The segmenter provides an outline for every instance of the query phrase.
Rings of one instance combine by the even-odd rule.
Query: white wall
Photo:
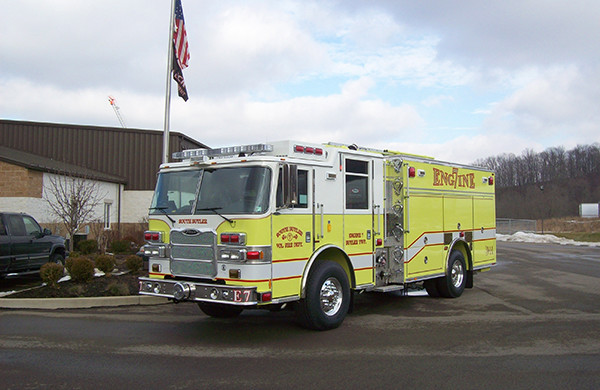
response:
[[[121,202],[121,223],[138,223],[147,217],[150,205],[154,191],[123,191],[122,186],[118,184],[100,181],[96,181],[102,200],[94,210],[92,219],[96,219],[100,221],[104,221],[104,203],[111,203],[111,222],[115,225],[119,220],[119,199]],[[58,217],[53,214],[45,199],[41,198],[25,197],[0,197],[0,211],[13,212],[24,212],[31,215],[39,222],[44,224],[59,223]],[[55,174],[44,173],[43,178],[43,197],[52,197],[48,190],[50,184],[50,180],[61,177]]]
[[[55,218],[55,217],[50,214],[46,203],[42,198],[19,197],[2,197],[0,200],[0,211],[9,212],[24,212],[33,216],[39,223],[53,223]]]
[[[92,182],[96,183],[98,193],[101,199],[98,205],[94,209],[92,214],[89,220],[104,220],[104,203],[111,203],[110,211],[111,209],[111,222],[115,223],[118,221],[119,199],[120,185],[118,184],[100,181],[84,179],[87,182]],[[53,196],[48,189],[51,187],[51,180],[64,179],[70,180],[69,178],[49,173],[44,173],[43,180],[43,198],[52,199]],[[58,218],[51,213],[49,206],[46,206],[49,216],[53,221]],[[42,202],[47,203],[42,198]]]
[[[121,223],[137,223],[143,220],[148,214],[149,209],[154,191],[123,191],[122,196]]]

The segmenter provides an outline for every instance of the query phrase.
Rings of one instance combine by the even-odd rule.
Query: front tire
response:
[[[306,297],[299,302],[297,308],[297,313],[301,324],[309,329],[322,330],[327,330],[339,327],[345,318],[350,306],[350,287],[347,275],[343,268],[338,264],[332,261],[326,261],[316,265],[310,273],[306,288]]]
[[[467,272],[466,263],[462,252],[458,251],[452,251],[448,263],[448,267],[446,271],[446,276],[438,279],[438,289],[441,296],[448,298],[457,298],[462,294],[466,286],[467,278]]]
[[[65,265],[65,261],[64,256],[60,253],[55,253],[51,255],[49,261],[50,263],[54,263],[59,264],[64,266]]]
[[[198,305],[202,312],[209,316],[216,318],[233,318],[238,316],[243,310],[243,308],[236,306],[225,304],[214,303],[206,302],[198,302]]]
[[[436,279],[429,279],[424,281],[424,285],[425,289],[430,297],[435,298],[436,298],[440,297],[440,293],[438,287],[438,282],[439,284],[438,278],[434,278]]]

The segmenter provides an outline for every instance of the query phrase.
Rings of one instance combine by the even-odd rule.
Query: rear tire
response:
[[[299,302],[296,308],[297,314],[301,325],[310,329],[321,330],[326,330],[339,327],[345,318],[350,306],[350,287],[347,275],[343,268],[339,264],[332,261],[326,261],[316,265],[310,273],[306,288],[306,297]]]
[[[466,263],[462,252],[458,251],[452,251],[448,262],[448,266],[446,272],[446,276],[438,279],[438,284],[437,286],[441,296],[449,298],[455,298],[461,296],[465,288],[467,280],[467,274]]]
[[[216,318],[233,318],[238,316],[243,310],[243,308],[236,306],[224,304],[205,302],[198,302],[198,306],[203,313],[209,316]]]

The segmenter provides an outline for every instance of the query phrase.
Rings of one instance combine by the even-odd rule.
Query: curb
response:
[[[169,303],[168,299],[164,298],[148,296],[120,296],[116,297],[93,297],[71,298],[48,298],[44,299],[32,298],[0,298],[0,309],[72,309],[102,307],[112,307],[138,305],[155,305]]]

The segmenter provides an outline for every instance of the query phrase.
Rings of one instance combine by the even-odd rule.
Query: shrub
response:
[[[131,234],[127,235],[123,238],[123,240],[128,242],[130,246],[137,248],[143,244],[145,242],[143,232],[139,233],[141,234],[136,234],[135,236]]]
[[[71,273],[73,262],[73,260],[78,256],[74,257],[71,254],[65,261],[65,269],[66,269],[68,274],[70,275]]]
[[[91,280],[94,276],[94,263],[89,258],[81,256],[81,257],[69,258],[67,261],[67,268],[74,282],[87,282]]]
[[[115,261],[113,256],[109,255],[99,255],[94,260],[96,268],[98,268],[98,269],[106,274],[108,274],[112,272],[115,266]]]
[[[54,288],[58,288],[57,281],[63,276],[64,272],[64,268],[61,264],[55,263],[46,263],[41,267],[40,272],[40,276],[43,282],[50,286]]]
[[[116,284],[111,284],[108,286],[106,291],[109,295],[114,296],[124,296],[129,295],[129,289],[127,285],[123,283],[114,283]]]
[[[130,242],[125,240],[114,240],[110,245],[110,251],[113,253],[117,254],[130,253],[131,249],[130,246]]]
[[[79,242],[77,247],[82,254],[90,254],[94,253],[98,251],[98,242],[95,240],[90,240],[92,239],[88,240],[83,240]]]
[[[130,255],[126,257],[125,262],[127,269],[133,273],[136,273],[142,268],[143,264],[143,259],[140,257],[136,255]]]

